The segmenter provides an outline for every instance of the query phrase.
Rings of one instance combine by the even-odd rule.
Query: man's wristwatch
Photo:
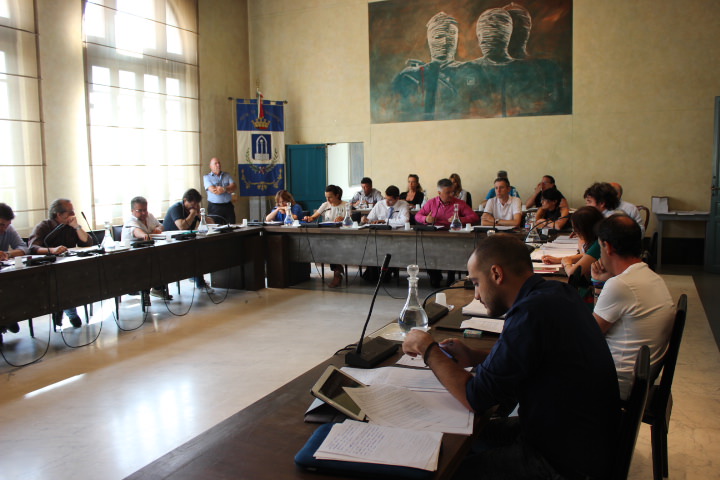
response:
[[[83,228],[81,227],[83,226],[79,225],[75,227],[75,230],[79,230]]]

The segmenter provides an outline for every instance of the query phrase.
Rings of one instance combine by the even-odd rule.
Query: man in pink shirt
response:
[[[475,225],[479,220],[478,215],[463,201],[455,197],[453,183],[448,179],[445,178],[438,181],[437,186],[438,192],[438,196],[433,198],[426,202],[419,212],[415,216],[417,224],[433,225],[448,228],[454,213],[455,205],[458,205],[458,214],[463,225],[470,223]],[[438,270],[428,270],[432,288],[438,288],[442,281],[442,273]],[[450,286],[455,280],[455,271],[448,271],[446,285]]]
[[[438,192],[438,196],[433,198],[426,202],[419,212],[414,216],[418,224],[434,225],[442,227],[449,227],[452,218],[454,214],[454,205],[458,204],[458,214],[463,225],[476,223],[480,220],[478,216],[467,203],[455,197],[452,182],[445,178],[438,181],[437,186]]]

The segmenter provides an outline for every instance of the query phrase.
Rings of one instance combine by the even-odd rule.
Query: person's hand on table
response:
[[[473,367],[477,364],[473,359],[473,350],[468,347],[465,343],[458,339],[446,339],[438,343],[443,350],[452,355],[452,356],[461,368]]]
[[[59,255],[64,253],[68,251],[67,247],[63,246],[60,246],[56,247],[52,247],[48,248],[49,254],[55,255]]]
[[[9,253],[4,251],[0,251],[0,261],[3,261],[9,259],[10,257]]]
[[[423,356],[429,346],[433,341],[432,336],[427,332],[417,329],[415,329],[408,332],[402,345],[403,352],[413,357],[418,356]]]
[[[429,225],[433,225],[434,224],[436,219],[435,218],[432,214],[430,214],[426,216],[425,223]]]
[[[544,255],[541,257],[542,263],[547,264],[557,264],[561,263],[561,258],[556,257],[548,255]]]
[[[342,222],[344,219],[344,217],[342,216],[337,216],[334,221],[337,222]]]

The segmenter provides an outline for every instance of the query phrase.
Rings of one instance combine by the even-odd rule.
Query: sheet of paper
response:
[[[472,422],[473,414],[465,409],[462,404],[448,393],[442,392],[415,392],[403,387],[392,385],[372,385],[362,389],[343,388],[366,414],[372,423],[387,426],[420,430],[425,430],[464,434],[468,435],[472,433]]]
[[[436,471],[442,438],[442,433],[438,432],[416,431],[405,429],[387,427],[349,420],[333,426],[327,437],[317,450],[314,456],[319,459],[324,459],[406,466],[431,471]]]
[[[429,368],[425,364],[421,356],[419,355],[413,357],[409,355],[405,354],[397,361],[395,365],[400,366],[404,366],[420,368]]]
[[[404,387],[411,390],[422,391],[446,391],[445,387],[441,384],[433,372],[427,369],[415,369],[392,367],[384,367],[373,369],[364,369],[347,367],[343,367],[342,370],[366,385],[378,385],[387,384]],[[420,359],[419,366],[424,366],[423,358],[415,357]]]
[[[461,328],[465,329],[467,328],[479,330],[494,333],[501,333],[504,325],[504,320],[500,319],[484,318],[473,318],[475,317],[462,321]]]

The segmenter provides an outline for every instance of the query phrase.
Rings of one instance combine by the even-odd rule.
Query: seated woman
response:
[[[571,217],[571,223],[574,231],[578,239],[578,247],[581,253],[574,255],[562,257],[557,257],[546,255],[541,258],[544,264],[562,264],[567,275],[570,277],[577,267],[582,267],[582,272],[583,276],[589,279],[591,265],[600,258],[600,249],[595,232],[595,226],[605,217],[594,207],[585,206],[577,210]]]
[[[272,211],[266,216],[265,221],[270,222],[275,221],[284,222],[289,210],[293,220],[298,220],[301,218],[303,211],[301,206],[297,204],[294,198],[290,192],[286,190],[281,190],[276,193],[275,197],[276,205]]]
[[[456,173],[452,173],[449,178],[453,184],[453,188],[455,197],[463,201],[472,207],[470,194],[462,188],[462,184],[460,176]]]
[[[303,220],[307,222],[315,221],[318,217],[323,216],[323,221],[332,222],[341,222],[345,217],[350,208],[349,204],[341,199],[343,191],[341,188],[335,185],[328,185],[325,190],[325,196],[327,201],[323,203],[313,215],[304,217]],[[334,277],[332,281],[328,286],[331,288],[335,288],[341,285],[344,271],[342,265],[332,264],[330,266],[334,273]]]
[[[422,206],[422,204],[425,198],[424,191],[419,182],[419,176],[415,174],[410,174],[408,177],[408,191],[401,193],[399,198],[406,201],[413,208]]]
[[[562,205],[563,196],[556,188],[551,188],[542,192],[541,206],[536,213],[536,220],[535,225],[539,228],[550,228],[558,230],[562,230],[566,225],[569,219],[569,209],[566,204]]]

